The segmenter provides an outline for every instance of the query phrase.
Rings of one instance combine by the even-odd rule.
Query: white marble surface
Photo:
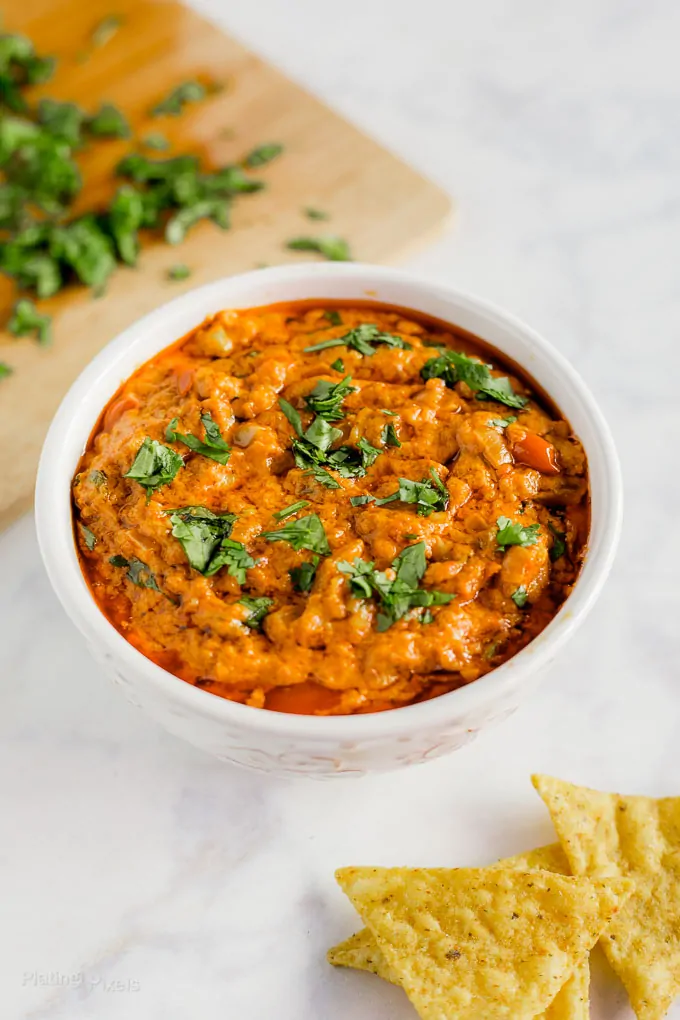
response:
[[[239,5],[201,1],[233,31],[449,189],[460,205],[453,232],[411,261],[413,267],[501,302],[536,325],[575,362],[602,402],[618,440],[625,476],[627,511],[622,548],[605,596],[537,694],[511,721],[448,760],[390,776],[332,785],[276,781],[228,769],[158,731],[102,679],[47,585],[29,518],[0,538],[0,818],[0,1015],[9,1020],[319,1020],[407,1020],[415,1015],[401,993],[368,976],[331,972],[323,950],[357,923],[332,880],[333,867],[347,863],[474,863],[551,839],[548,819],[527,778],[540,769],[592,785],[653,794],[680,793],[680,708],[678,667],[680,526],[677,452],[680,295],[677,280],[680,232],[680,7],[671,0],[577,0],[560,6],[535,0],[419,0],[347,0],[339,6],[312,0],[255,0]],[[617,982],[598,965],[593,1014],[597,1020],[632,1018]]]

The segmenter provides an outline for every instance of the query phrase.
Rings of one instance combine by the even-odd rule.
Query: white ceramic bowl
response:
[[[534,684],[544,666],[555,657],[595,602],[611,566],[620,531],[622,490],[617,458],[609,430],[593,398],[572,366],[541,337],[515,318],[488,303],[400,271],[366,265],[329,263],[277,267],[225,278],[182,295],[131,326],[99,354],[74,383],[57,412],[44,445],[37,483],[36,512],[40,548],[52,585],[98,661],[129,698],[171,732],[226,761],[266,772],[324,777],[366,773],[429,760],[467,744],[480,729],[511,714]],[[281,301],[307,299],[373,299],[432,315],[476,334],[525,367],[555,400],[574,427],[587,452],[592,490],[592,528],[586,558],[574,591],[547,628],[515,657],[474,683],[424,703],[372,715],[319,718],[276,713],[232,703],[182,681],[144,657],[118,633],[98,609],[82,576],[72,533],[70,483],[86,441],[101,410],[120,385],[141,364],[201,322],[204,317],[225,308],[247,308]]]

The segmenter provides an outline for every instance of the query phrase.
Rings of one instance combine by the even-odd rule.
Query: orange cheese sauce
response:
[[[136,648],[170,672],[219,696],[260,708],[317,715],[362,713],[390,709],[435,696],[471,682],[512,656],[548,624],[573,587],[585,549],[589,524],[587,464],[584,450],[567,423],[525,374],[468,334],[411,312],[368,303],[302,302],[219,314],[141,367],[123,386],[103,412],[73,481],[74,518],[82,567],[101,610]],[[297,434],[278,402],[283,397],[298,413],[304,429],[315,419],[305,400],[320,379],[335,384],[350,375],[352,391],[342,400],[332,450],[367,441],[378,453],[362,475],[347,478],[330,466],[331,489],[295,462],[292,446]],[[365,560],[389,582],[395,577],[393,562],[405,548],[422,542],[427,565],[418,588],[450,597],[426,609],[415,605],[382,630],[380,597],[357,594],[339,564]],[[192,566],[166,511],[196,506],[234,515],[230,539],[241,544],[250,558],[243,583],[225,566],[209,577]],[[435,344],[481,359],[528,401],[518,409],[473,392],[466,382],[422,377],[424,365],[439,354]],[[312,514],[319,517],[328,542],[308,591],[296,587],[290,574],[318,554],[263,535]],[[127,474],[146,438],[159,442],[183,458],[173,479],[150,492]],[[432,514],[420,515],[418,505],[397,499],[353,505],[350,498],[367,495],[379,500],[399,492],[400,480],[429,480],[434,472],[447,492]],[[224,465],[167,437],[167,427],[176,417],[175,432],[205,439],[201,416],[208,412],[232,451]],[[366,322],[403,341],[406,348],[375,343],[372,356],[342,345],[309,352],[305,348],[342,336]],[[500,517],[531,530],[532,544],[498,545]],[[244,596],[271,600],[259,627],[250,626]],[[121,560],[143,564],[142,580],[155,586],[136,585]],[[281,521],[273,515],[302,499],[309,505]],[[386,425],[393,425],[398,445],[386,438]]]

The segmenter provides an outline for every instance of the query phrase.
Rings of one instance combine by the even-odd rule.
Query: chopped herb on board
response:
[[[174,417],[166,429],[165,437],[168,442],[180,442],[188,447],[193,452],[197,453],[222,465],[227,465],[232,450],[222,436],[219,428],[212,418],[210,411],[201,413],[200,420],[204,428],[206,438],[202,441],[192,434],[185,435],[176,431],[178,419]]]
[[[275,159],[284,151],[284,147],[279,143],[270,143],[268,144],[263,144],[253,149],[245,158],[244,165],[249,168],[255,168],[263,166],[269,163]]]
[[[424,380],[441,377],[449,388],[453,388],[457,382],[463,382],[475,393],[478,399],[491,399],[516,408],[523,408],[529,399],[515,393],[508,378],[492,376],[488,366],[480,361],[459,352],[443,349],[439,355],[427,361],[420,372]]]
[[[378,631],[385,631],[414,608],[445,605],[451,602],[456,595],[417,588],[426,570],[425,542],[420,542],[403,550],[391,563],[396,576],[392,580],[385,572],[376,571],[373,563],[356,558],[351,564],[345,560],[338,563],[338,569],[347,576],[349,588],[354,596],[363,599],[375,597],[379,600],[380,607],[376,622]],[[431,622],[432,614],[428,620],[422,622]]]
[[[13,370],[10,366],[3,362],[0,362],[0,380],[4,379],[8,377],[13,374]]]
[[[316,221],[325,221],[330,219],[330,214],[324,211],[314,207],[305,207],[303,210],[304,214],[308,219]]]
[[[318,253],[330,261],[352,261],[352,256],[347,241],[335,235],[326,235],[315,237],[297,237],[286,242],[286,246],[289,250]]]
[[[154,491],[160,487],[173,481],[184,462],[181,456],[173,450],[157,441],[146,436],[129,470],[123,477],[130,478],[138,482],[147,491],[147,503]]]
[[[263,621],[273,603],[273,599],[264,596],[258,597],[253,597],[245,595],[240,598],[237,602],[245,607],[249,610],[249,614],[243,622],[247,626],[253,629],[260,629]]]
[[[153,117],[168,115],[173,116],[179,116],[187,104],[201,101],[206,97],[207,91],[205,86],[196,80],[188,80],[175,87],[169,94],[152,108],[150,112]]]
[[[172,281],[183,281],[191,276],[191,270],[186,264],[178,263],[168,268],[167,273],[168,279]]]
[[[47,82],[54,72],[55,60],[51,57],[40,57],[36,54],[32,41],[23,35],[3,33],[0,37],[0,105],[14,112],[24,112],[28,105],[21,91],[23,86]]]
[[[312,587],[320,560],[318,556],[314,556],[311,561],[305,562],[289,570],[289,575],[294,589],[302,593],[309,591]]]
[[[375,344],[380,344],[392,348],[411,349],[411,345],[405,341],[399,336],[381,331],[375,324],[365,323],[353,329],[343,336],[335,338],[304,348],[305,352],[309,353],[339,346],[345,346],[365,356],[373,356],[376,352]]]
[[[104,103],[96,113],[86,119],[84,125],[86,132],[95,137],[121,139],[130,137],[131,133],[129,124],[122,111],[112,104]]]
[[[148,149],[159,151],[163,151],[170,148],[170,142],[161,132],[152,132],[141,139],[141,144]]]
[[[512,522],[509,518],[502,516],[497,519],[497,529],[496,540],[499,547],[504,549],[512,545],[517,545],[523,547],[531,546],[537,543],[540,525],[536,523],[525,526],[518,522]]]
[[[35,336],[41,345],[46,346],[51,342],[51,317],[45,314],[39,313],[33,302],[23,297],[15,303],[12,310],[12,314],[7,324],[7,331],[15,336],[20,337],[31,335]]]
[[[290,522],[281,528],[274,531],[262,531],[262,536],[271,542],[285,541],[295,550],[307,549],[321,555],[330,555],[330,549],[322,522],[317,514],[311,514]]]

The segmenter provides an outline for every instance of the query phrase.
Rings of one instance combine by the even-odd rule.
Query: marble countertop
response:
[[[396,774],[331,784],[270,779],[231,769],[162,733],[104,681],[48,587],[29,517],[0,538],[0,735],[0,905],[0,1015],[15,1020],[336,1020],[407,1020],[415,1015],[401,993],[368,976],[331,971],[323,951],[357,924],[331,876],[340,864],[454,864],[484,862],[552,839],[549,821],[527,778],[536,769],[605,789],[655,794],[680,793],[680,706],[678,665],[680,528],[677,448],[680,294],[677,282],[680,239],[680,7],[672,1],[577,0],[562,6],[530,0],[449,1],[349,0],[336,6],[312,0],[256,0],[239,6],[204,0],[198,6],[448,189],[459,205],[453,230],[408,265],[499,302],[534,324],[572,360],[594,390],[613,427],[625,475],[626,521],[617,564],[599,604],[534,696],[512,719],[449,759]],[[596,964],[593,1017],[631,1019],[624,993],[603,966]]]

